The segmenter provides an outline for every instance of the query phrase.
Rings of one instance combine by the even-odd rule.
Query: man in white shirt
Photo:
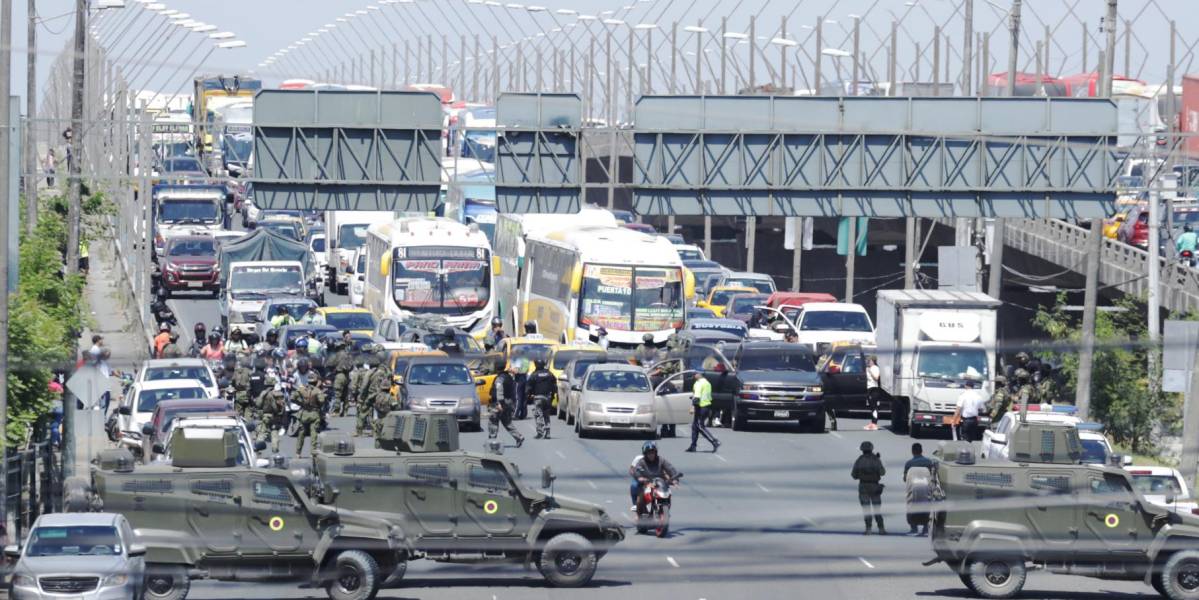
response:
[[[964,385],[965,389],[958,398],[954,415],[956,422],[960,423],[961,439],[968,441],[973,441],[981,439],[981,433],[979,429],[979,415],[986,411],[986,405],[989,399],[978,389],[980,384],[977,379],[967,378]]]
[[[866,356],[866,393],[867,407],[871,412],[871,423],[864,428],[872,431],[878,429],[878,409],[881,392],[879,384],[881,374],[880,369],[877,364],[877,359],[873,356]]]

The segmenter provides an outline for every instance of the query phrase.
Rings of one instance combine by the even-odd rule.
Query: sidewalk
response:
[[[80,341],[80,350],[85,351],[90,348],[92,335],[97,334],[102,335],[112,355],[109,365],[114,370],[133,372],[149,357],[150,332],[143,330],[133,298],[115,255],[115,246],[111,239],[99,239],[92,242],[90,256],[90,269],[84,294],[90,314]],[[120,381],[113,377],[113,399],[120,398]]]

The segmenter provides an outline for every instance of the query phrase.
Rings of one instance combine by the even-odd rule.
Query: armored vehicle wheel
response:
[[[374,597],[378,590],[380,583],[379,570],[378,565],[374,558],[364,552],[355,550],[348,550],[340,553],[336,558],[334,564],[334,578],[327,586],[327,593],[332,600],[368,600]]]
[[[978,593],[970,579],[969,575],[961,572],[958,576],[965,587],[972,592],[976,594]]]
[[[1175,553],[1169,558],[1163,567],[1160,577],[1160,581],[1163,595],[1172,600],[1199,600],[1199,551],[1188,550]]]
[[[89,485],[85,479],[77,477],[67,478],[64,484],[63,494],[64,502],[63,508],[64,512],[89,512],[91,508],[89,489]]]
[[[181,566],[171,566],[155,567],[151,566],[147,568],[143,596],[147,600],[185,600],[190,588],[190,582],[185,569]]]
[[[1151,576],[1150,582],[1153,589],[1160,595],[1165,598],[1169,598],[1169,596],[1164,585],[1161,573],[1156,573]]]
[[[985,557],[969,560],[967,564],[967,571],[966,576],[972,584],[971,589],[981,597],[991,599],[1011,598],[1020,592],[1024,585],[1027,573],[1022,560],[1002,557]]]
[[[592,579],[598,564],[598,557],[591,542],[582,536],[574,533],[561,533],[550,539],[543,549],[538,564],[540,572],[550,584],[556,587],[578,587],[586,584]]]

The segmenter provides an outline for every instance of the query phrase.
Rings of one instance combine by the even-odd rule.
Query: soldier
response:
[[[1053,404],[1058,400],[1059,392],[1058,387],[1053,374],[1053,367],[1047,363],[1042,362],[1037,373],[1038,380],[1036,386],[1037,395],[1040,402]]]
[[[669,336],[666,342],[667,356],[673,356],[683,351],[684,342],[680,335],[681,327],[676,327]]]
[[[234,399],[236,411],[242,418],[247,420],[251,419],[252,414],[251,375],[251,371],[241,364],[238,364],[235,368],[231,381],[234,389]],[[235,355],[227,354],[226,361],[235,357]]]
[[[300,386],[295,390],[296,402],[300,406],[299,423],[299,436],[298,434],[296,457],[302,457],[305,441],[308,437],[312,437],[312,450],[314,452],[321,421],[321,413],[323,406],[323,394],[318,386],[312,383]]]
[[[371,406],[364,401],[364,391],[370,371],[368,359],[370,355],[364,351],[356,354],[353,358],[354,368],[350,374],[350,381],[347,401],[353,404],[360,423],[364,412],[368,413],[372,410]],[[362,429],[357,429],[357,435],[362,435]]]
[[[342,349],[331,358],[327,367],[335,373],[333,381],[333,399],[339,416],[345,417],[351,399],[350,394],[350,381],[354,366],[354,350],[353,341],[350,331],[346,330],[342,332]]]
[[[865,526],[864,535],[871,534],[872,518],[877,523],[879,535],[886,535],[883,518],[881,511],[881,495],[884,488],[880,481],[886,471],[878,453],[874,453],[873,443],[864,440],[860,446],[861,454],[855,462],[851,471],[851,477],[858,481],[858,492],[859,502],[862,507]]]
[[[1031,382],[1029,372],[1022,368],[1018,368],[1015,372],[1017,384],[1016,401],[1023,407],[1036,402],[1036,392]]]
[[[252,419],[257,421],[261,420],[261,412],[258,405],[258,399],[267,388],[266,382],[268,377],[267,370],[267,360],[260,356],[253,359],[253,369],[250,373],[249,380],[249,389],[248,396],[250,400],[247,411],[251,414]]]
[[[1006,377],[1002,375],[997,375],[994,380],[994,390],[989,403],[989,410],[992,423],[997,423],[1009,409],[1011,398],[1011,394],[1009,394]]]
[[[355,372],[357,376],[357,389],[355,395],[357,416],[356,421],[356,436],[362,436],[366,430],[374,431],[373,419],[374,415],[373,397],[369,391],[371,378],[380,361],[375,353],[371,352],[364,355],[361,360],[362,368]]]
[[[286,425],[287,399],[278,385],[278,380],[273,376],[267,376],[264,381],[264,390],[256,399],[257,410],[262,414],[261,424],[257,432],[257,441],[270,442],[272,453],[279,453],[280,432]]]
[[[652,334],[648,333],[643,335],[643,343],[636,348],[634,355],[635,364],[648,367],[654,362],[657,356],[657,350],[653,347],[654,340]]]
[[[383,418],[396,408],[396,399],[391,393],[392,378],[389,365],[385,359],[387,353],[380,351],[374,355],[374,367],[371,372],[368,380],[367,393],[376,414],[376,419],[373,425],[374,436],[378,438],[381,432]]]
[[[546,367],[546,361],[538,358],[535,362],[535,370],[529,377],[526,386],[526,392],[528,396],[528,402],[533,403],[534,417],[537,432],[535,439],[550,439],[550,417],[552,401],[557,391],[557,380],[554,376]]]
[[[499,426],[501,423],[514,439],[518,448],[523,444],[523,437],[512,423],[512,418],[515,407],[515,397],[516,393],[515,376],[523,365],[521,359],[514,360],[504,369],[501,358],[497,366],[501,368],[493,383],[493,396],[489,405],[489,419],[488,430],[490,439],[497,439]]]
[[[168,359],[175,358],[181,358],[183,355],[182,351],[177,342],[179,337],[178,333],[172,331],[169,336],[169,340],[167,344],[162,347],[162,358]]]

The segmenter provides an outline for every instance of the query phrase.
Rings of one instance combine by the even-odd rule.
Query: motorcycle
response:
[[[1185,264],[1191,267],[1196,267],[1196,262],[1194,252],[1190,250],[1184,250],[1180,252],[1180,260]]]
[[[665,536],[669,529],[669,518],[671,503],[671,485],[678,485],[678,479],[671,481],[661,478],[655,478],[654,480],[645,484],[642,489],[641,501],[637,505],[637,533],[646,533],[652,527],[656,536],[660,538]]]
[[[164,322],[173,327],[178,327],[177,317],[168,305],[164,290],[160,289],[155,299],[151,304],[151,309],[157,325],[161,326]]]

